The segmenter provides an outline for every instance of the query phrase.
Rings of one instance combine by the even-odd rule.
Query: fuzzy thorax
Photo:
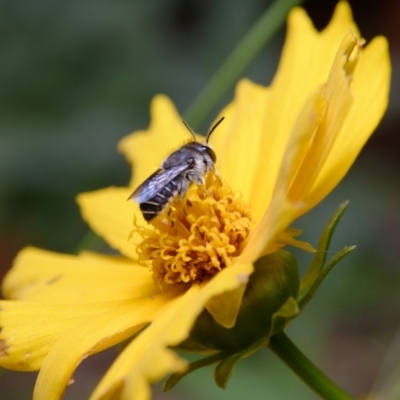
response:
[[[142,240],[137,249],[140,263],[147,265],[152,269],[155,282],[161,287],[169,284],[190,283],[201,283],[208,280],[224,268],[228,267],[232,264],[232,260],[240,254],[244,241],[249,235],[252,223],[249,204],[242,199],[241,195],[219,180],[211,171],[207,176],[203,185],[192,184],[183,199],[178,196],[174,197],[170,204],[146,227],[135,222],[135,228],[132,234],[141,234]]]

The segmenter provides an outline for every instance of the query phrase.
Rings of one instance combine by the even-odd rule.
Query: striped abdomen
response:
[[[147,221],[149,221],[156,217],[170,201],[179,191],[179,187],[175,180],[171,180],[168,184],[161,189],[155,196],[139,205],[144,218]]]

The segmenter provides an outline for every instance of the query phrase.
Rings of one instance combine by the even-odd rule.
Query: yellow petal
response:
[[[275,127],[275,134],[279,136],[283,135],[287,139],[297,118],[299,113],[310,94],[315,92],[320,85],[326,81],[338,48],[346,32],[350,29],[357,34],[357,28],[352,19],[350,7],[347,2],[339,2],[328,26],[320,33],[313,27],[312,22],[302,8],[296,8],[291,11],[288,20],[288,31],[278,70],[272,84],[273,95],[272,104],[276,110],[267,120],[270,126]]]
[[[152,321],[158,313],[186,288],[178,287],[173,290],[167,291],[157,296],[140,299],[97,315],[88,318],[82,323],[77,325],[61,337],[52,348],[44,360],[38,376],[33,398],[37,400],[59,400],[74,372],[81,361],[89,355],[111,346],[127,338],[141,328],[145,322]]]
[[[376,39],[362,55],[360,63],[356,65],[359,54],[353,50],[357,43],[354,26],[347,33],[342,30],[352,25],[350,9],[346,3],[340,3],[328,28],[318,36],[301,10],[294,11],[291,17],[289,27],[289,36],[279,71],[271,89],[270,99],[281,106],[284,112],[276,116],[275,133],[281,139],[275,142],[274,155],[282,154],[282,159],[276,158],[268,171],[277,178],[270,206],[253,232],[241,257],[241,262],[249,261],[260,255],[276,250],[276,239],[295,219],[306,212],[330,192],[345,174],[361,148],[381,117],[387,104],[388,87],[390,70],[385,41],[381,38]],[[323,81],[321,73],[301,62],[300,42],[296,44],[297,37],[296,32],[308,46],[305,52],[318,50],[322,59],[329,58],[330,72],[326,71],[326,84],[318,85],[314,95],[305,100],[300,96],[301,92],[310,93],[311,79],[318,83],[318,76]],[[336,55],[333,61],[320,45],[324,45],[332,55],[332,45],[329,41],[337,41],[340,34],[342,42],[341,47],[335,47]],[[293,128],[289,137],[287,119],[293,118],[293,108],[297,110],[297,122],[291,122]],[[289,67],[287,59],[293,52],[295,68]],[[293,96],[289,95],[287,100],[274,97],[283,95],[286,83],[286,94],[297,93]],[[303,68],[304,77],[296,76],[299,69]],[[308,79],[310,86],[307,90],[302,84]],[[368,113],[372,107],[371,118],[362,116]],[[262,200],[262,196],[255,195],[256,202]],[[350,85],[358,80],[358,88]],[[272,112],[272,119],[267,120],[272,124],[275,116]],[[259,176],[258,180],[262,186],[263,178]],[[376,76],[372,76],[372,71],[377,71]],[[310,77],[308,69],[315,75]],[[297,109],[302,101],[302,109]],[[354,133],[353,125],[358,130]],[[291,79],[299,82],[294,84]]]
[[[376,37],[362,52],[354,73],[351,90],[354,100],[352,107],[334,144],[317,179],[312,188],[307,202],[308,208],[312,208],[319,202],[337,185],[347,172],[369,137],[381,119],[387,107],[389,94],[391,69],[387,41],[382,37]]]
[[[265,118],[260,120],[264,134],[259,144],[260,150],[264,155],[263,161],[253,175],[254,183],[251,200],[257,217],[262,215],[270,201],[289,140],[294,127],[305,104],[327,79],[334,57],[346,31],[350,28],[357,29],[351,19],[350,7],[345,3],[339,3],[335,13],[329,25],[322,33],[318,33],[313,26],[311,21],[302,9],[294,9],[290,14],[288,21],[288,31],[283,52],[277,73],[269,89],[270,93],[265,108]],[[259,190],[268,186],[269,191]],[[253,171],[249,171],[250,177]]]
[[[331,69],[327,82],[320,91],[320,99],[326,106],[322,111],[318,125],[314,131],[309,131],[309,139],[312,143],[305,154],[292,183],[288,195],[290,201],[297,202],[306,198],[322,167],[331,148],[341,129],[353,103],[353,99],[350,90],[350,80],[351,78],[347,72],[347,68],[353,61],[349,58],[357,44],[357,39],[352,31],[348,31],[339,48]]]
[[[316,31],[304,10],[297,8],[290,13],[288,24],[288,32],[279,68],[270,88],[264,88],[244,80],[238,83],[234,101],[221,112],[220,116],[224,115],[226,119],[214,134],[211,141],[217,154],[217,167],[223,178],[236,190],[241,191],[252,204],[254,217],[257,222],[261,219],[272,197],[279,172],[291,134],[301,111],[312,94],[317,92],[323,83],[327,80],[335,55],[344,35],[350,28],[357,33],[357,29],[352,19],[350,7],[347,3],[341,1],[336,8],[335,13],[328,27],[320,33]]]
[[[261,149],[262,136],[273,136],[262,129],[262,120],[268,116],[267,102],[269,97],[269,90],[246,79],[242,79],[236,87],[234,102],[221,111],[220,116],[225,116],[225,120],[216,130],[210,140],[217,156],[216,167],[222,177],[233,189],[241,192],[246,200],[252,201],[257,178],[257,171],[261,170],[263,175],[269,176],[264,168],[265,161],[269,156],[268,147]],[[273,186],[265,184],[257,187],[259,191],[267,191],[271,194]],[[265,194],[264,198],[269,196]]]
[[[235,325],[242,301],[243,296],[246,288],[245,282],[243,282],[243,285],[236,289],[232,291],[228,291],[221,294],[212,298],[206,303],[205,307],[212,316],[214,320],[224,327],[229,329]]]
[[[153,98],[151,105],[151,122],[148,130],[135,132],[122,139],[119,143],[118,148],[126,157],[133,167],[133,176],[130,187],[135,188],[151,175],[155,171],[159,168],[163,161],[170,153],[178,148],[191,138],[191,134],[182,122],[182,119],[171,101],[167,96],[159,95]]]
[[[72,328],[97,315],[125,307],[136,308],[135,301],[142,302],[144,298],[150,298],[158,294],[159,290],[154,283],[151,274],[147,269],[115,256],[100,256],[88,253],[83,254],[78,257],[59,254],[28,247],[20,253],[13,267],[6,277],[4,283],[4,292],[7,297],[19,299],[21,301],[1,301],[0,306],[0,340],[5,351],[0,358],[0,364],[10,369],[33,370],[39,369],[44,357],[61,337]]]
[[[138,205],[127,199],[132,191],[128,188],[119,188],[111,187],[105,189],[81,194],[77,197],[77,201],[80,207],[83,219],[88,223],[94,232],[105,239],[110,246],[120,251],[121,253],[134,260],[138,258],[135,249],[135,241],[138,237],[129,238],[133,228],[134,215],[137,216],[138,221],[143,221]]]
[[[287,194],[289,190],[291,182],[296,175],[296,171],[303,160],[305,154],[310,147],[310,138],[318,125],[319,125],[327,105],[321,99],[321,88],[306,102],[296,124],[284,155],[284,160],[279,171],[276,185],[271,202],[267,210],[259,223],[251,233],[244,249],[239,258],[239,262],[252,262],[265,254],[271,253],[280,247],[278,238],[286,229],[300,214],[305,207],[304,203],[300,201],[294,202],[289,201]]]
[[[76,304],[64,303],[53,304],[47,301],[0,301],[0,349],[0,365],[9,369],[24,371],[34,371],[40,368],[45,357],[59,339],[75,326],[85,326],[88,321],[102,314],[112,315],[116,310],[135,308],[135,304],[129,303],[129,307],[126,306],[127,301],[81,304],[77,308]],[[126,336],[130,336],[133,332],[129,332]],[[145,319],[139,323],[149,321]]]
[[[196,318],[209,299],[226,291],[232,290],[242,285],[247,279],[253,268],[251,264],[237,265],[227,268],[214,277],[209,283],[201,288],[195,285],[183,296],[177,299],[165,310],[160,314],[158,318],[127,347],[114,363],[96,389],[91,398],[92,400],[112,398],[112,394],[121,390],[123,399],[131,399],[140,400],[149,399],[149,392],[148,383],[159,379],[168,372],[175,371],[179,365],[166,347],[180,343],[187,337]]]
[[[159,290],[154,284],[151,272],[146,268],[134,264],[129,260],[115,256],[102,256],[89,253],[84,253],[78,256],[74,256],[55,253],[34,248],[27,248],[19,253],[12,268],[3,281],[3,294],[10,299],[14,299],[55,302],[75,304],[118,301],[156,294]]]

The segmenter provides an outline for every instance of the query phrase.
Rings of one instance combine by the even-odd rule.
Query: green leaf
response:
[[[320,282],[320,276],[324,268],[324,266],[328,252],[329,247],[335,230],[341,218],[349,205],[348,200],[340,205],[326,225],[321,236],[316,252],[310,265],[301,281],[299,294],[297,298],[301,310],[312,297],[311,292],[314,293],[316,289],[315,285],[317,281]]]
[[[192,372],[203,367],[211,365],[220,361],[226,357],[226,354],[222,352],[217,353],[212,355],[208,357],[203,358],[191,363],[184,369],[176,372],[170,376],[164,383],[163,388],[164,392],[166,392],[173,388],[183,377]]]
[[[343,249],[332,258],[329,262],[323,269],[321,273],[316,281],[310,291],[311,298],[321,283],[336,264],[353,251],[355,250],[356,246],[354,245],[352,246],[348,246]]]
[[[222,360],[217,366],[214,372],[214,378],[217,384],[220,388],[225,389],[229,380],[233,373],[233,371],[237,364],[243,359],[249,356],[263,348],[269,345],[269,337],[264,337],[254,342],[243,350],[227,357]]]
[[[219,363],[215,369],[214,374],[214,378],[216,383],[220,388],[225,389],[229,380],[233,373],[233,371],[237,364],[244,358],[240,352],[226,358]]]

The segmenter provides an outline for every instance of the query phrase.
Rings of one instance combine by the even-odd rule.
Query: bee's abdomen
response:
[[[178,192],[178,185],[173,179],[158,193],[150,199],[140,204],[140,209],[142,213],[145,220],[149,221],[156,217]]]

